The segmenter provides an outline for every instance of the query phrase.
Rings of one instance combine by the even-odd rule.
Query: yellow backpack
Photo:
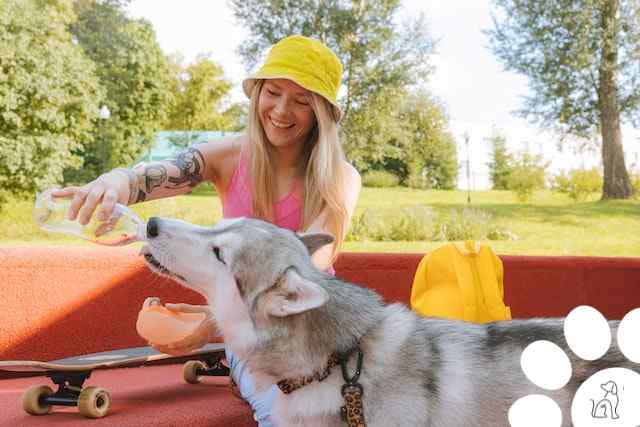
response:
[[[462,243],[449,243],[424,256],[417,269],[412,286],[411,299],[411,308],[422,315],[480,323],[511,319],[510,308],[504,305],[503,270],[502,262],[488,246],[478,244],[472,240]]]

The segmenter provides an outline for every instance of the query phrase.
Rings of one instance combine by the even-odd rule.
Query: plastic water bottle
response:
[[[99,244],[109,246],[120,246],[146,239],[146,223],[131,210],[120,204],[116,204],[111,217],[103,221],[98,220],[96,215],[92,215],[90,222],[85,225],[76,220],[68,220],[69,207],[72,199],[63,197],[53,197],[50,189],[37,195],[33,210],[33,217],[36,223],[43,229],[47,231],[68,234]]]

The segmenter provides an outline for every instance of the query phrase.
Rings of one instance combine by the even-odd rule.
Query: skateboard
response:
[[[209,344],[184,356],[174,356],[162,353],[149,346],[132,348],[89,354],[46,362],[38,361],[0,361],[0,371],[12,373],[27,373],[31,376],[47,376],[59,387],[55,393],[48,385],[35,385],[25,391],[22,398],[23,410],[32,415],[44,415],[49,413],[53,406],[77,406],[81,415],[90,418],[100,418],[106,416],[112,403],[107,389],[91,386],[82,388],[85,380],[89,378],[94,370],[153,365],[187,361],[183,366],[183,378],[187,383],[196,384],[200,382],[203,376],[229,376],[229,369],[221,362],[225,355],[224,344]]]

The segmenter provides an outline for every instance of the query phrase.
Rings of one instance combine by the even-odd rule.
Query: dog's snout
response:
[[[147,225],[147,237],[150,238],[154,238],[158,236],[159,220],[155,217],[151,217],[148,222]]]

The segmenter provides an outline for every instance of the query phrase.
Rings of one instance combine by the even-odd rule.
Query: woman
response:
[[[212,181],[221,196],[224,218],[247,216],[260,218],[291,230],[303,232],[326,232],[335,236],[335,242],[317,251],[312,259],[320,269],[333,271],[332,264],[347,232],[361,186],[359,174],[346,160],[338,139],[337,126],[341,113],[336,101],[343,67],[334,53],[319,41],[300,36],[290,36],[273,45],[261,70],[243,81],[243,90],[251,101],[246,134],[236,139],[207,143],[189,148],[170,161],[153,163],[131,170],[118,168],[81,187],[71,187],[55,192],[54,196],[74,196],[68,216],[86,224],[100,203],[99,217],[109,217],[116,202],[128,204],[186,193],[201,181]],[[251,405],[260,426],[271,426],[269,417],[272,401],[278,391],[275,386],[267,390],[255,390],[251,374],[236,356],[228,352],[231,375],[241,394]],[[173,354],[183,354],[205,345],[216,332],[212,316],[207,307],[168,303],[167,308],[179,311],[206,312],[207,318],[193,335],[169,346],[155,346],[161,351]]]

